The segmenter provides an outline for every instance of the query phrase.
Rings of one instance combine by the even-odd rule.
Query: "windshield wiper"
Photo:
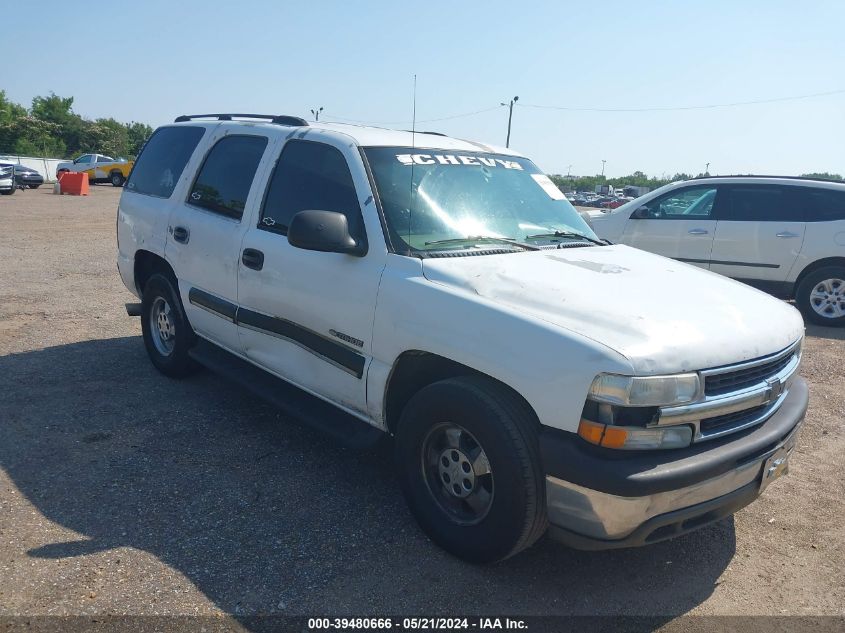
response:
[[[559,231],[557,230],[553,232],[544,233],[526,236],[526,240],[531,239],[535,239],[557,237],[579,239],[587,241],[600,246],[608,245],[608,242],[592,238],[586,235],[580,233],[567,231]]]
[[[538,247],[531,245],[518,242],[513,238],[485,236],[469,236],[461,238],[454,238],[430,241],[425,242],[425,246],[432,245],[463,244],[469,243],[490,242],[504,243],[522,248],[526,250],[538,250]]]

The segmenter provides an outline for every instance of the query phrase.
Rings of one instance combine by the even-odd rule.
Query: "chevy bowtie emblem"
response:
[[[783,385],[782,381],[777,377],[767,379],[768,392],[767,390],[768,400],[776,400],[782,394],[783,390]]]

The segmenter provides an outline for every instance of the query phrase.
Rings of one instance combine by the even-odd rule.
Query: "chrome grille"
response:
[[[793,354],[787,354],[748,368],[741,369],[705,376],[705,395],[710,396],[719,395],[739,390],[763,381],[779,372],[790,363]]]
[[[778,353],[732,365],[703,370],[699,373],[704,382],[701,398],[691,404],[661,408],[656,425],[692,424],[694,428],[694,442],[709,440],[761,424],[777,411],[783,402],[800,364],[801,340]]]

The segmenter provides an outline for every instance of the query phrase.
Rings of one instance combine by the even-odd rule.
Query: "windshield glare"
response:
[[[540,246],[562,240],[553,236],[539,237],[556,231],[577,233],[596,239],[594,234],[580,215],[549,178],[529,160],[507,155],[413,148],[391,147],[387,148],[368,148],[364,150],[374,178],[391,238],[397,251],[419,251],[473,248],[472,238],[501,238]],[[481,248],[509,248],[505,242],[492,244],[488,241]],[[456,240],[448,244],[438,243],[445,240]]]

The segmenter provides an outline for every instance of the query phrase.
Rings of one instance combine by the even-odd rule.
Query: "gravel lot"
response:
[[[429,542],[410,517],[391,472],[388,452],[356,453],[339,447],[312,431],[287,423],[274,409],[206,372],[178,383],[156,373],[145,356],[138,319],[126,317],[123,304],[134,299],[121,284],[115,266],[115,215],[120,189],[96,185],[89,197],[52,196],[50,186],[0,198],[0,614],[394,614],[628,614],[665,616],[667,622],[679,614],[845,614],[845,400],[845,330],[809,327],[803,371],[811,386],[810,409],[788,477],[770,486],[764,497],[732,518],[674,541],[633,550],[593,553],[572,551],[546,540],[520,556],[494,566],[474,567],[453,559]]]

